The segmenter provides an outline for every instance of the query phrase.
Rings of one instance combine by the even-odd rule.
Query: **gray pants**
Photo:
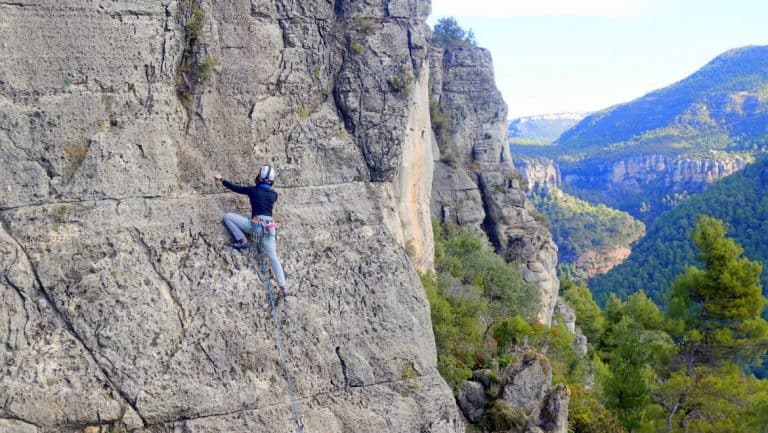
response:
[[[285,278],[281,263],[276,252],[276,236],[256,236],[260,239],[262,251],[269,257],[272,270],[279,286],[286,286]],[[235,213],[226,213],[223,220],[226,225],[237,241],[245,239],[245,233],[251,233],[253,224],[250,219]],[[267,220],[272,220],[268,217],[260,216],[260,218]]]

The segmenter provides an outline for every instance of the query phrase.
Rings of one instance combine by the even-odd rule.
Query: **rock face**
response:
[[[277,310],[287,364],[306,432],[458,432],[464,429],[449,389],[435,369],[435,351],[427,303],[413,264],[429,268],[429,259],[413,262],[405,256],[406,239],[412,239],[414,254],[430,257],[431,233],[426,225],[430,164],[425,23],[430,3],[412,0],[311,2],[294,1],[64,2],[25,0],[0,4],[0,180],[0,334],[5,342],[0,351],[0,430],[29,433],[79,431],[120,424],[136,432],[176,431],[207,432],[294,431],[288,388],[257,258],[228,248],[229,236],[220,222],[224,211],[247,212],[247,202],[210,181],[214,169],[235,182],[248,183],[261,163],[271,163],[278,168],[279,251],[295,294]]]
[[[550,323],[559,287],[559,281],[556,275],[557,249],[547,228],[533,217],[533,207],[527,199],[519,181],[520,177],[512,165],[506,138],[506,106],[495,84],[490,53],[483,48],[462,45],[453,47],[434,46],[430,53],[430,82],[433,122],[437,116],[441,119],[437,138],[441,163],[436,163],[433,181],[432,212],[446,221],[472,227],[482,227],[496,247],[498,252],[509,261],[519,261],[522,265],[525,279],[540,286],[542,294],[542,306],[538,316],[543,323]]]
[[[491,425],[510,431],[557,433],[565,433],[567,429],[567,421],[570,396],[566,387],[561,384],[552,387],[552,369],[549,361],[543,354],[522,351],[517,354],[521,360],[511,366],[501,375],[499,386],[494,386],[493,381],[481,370],[476,371],[472,380],[465,382],[459,395],[459,406],[467,418],[472,421],[487,413]],[[504,420],[516,419],[514,429],[510,430],[510,426],[504,426]]]
[[[628,258],[632,250],[627,247],[619,247],[606,252],[588,251],[578,256],[575,262],[577,269],[581,270],[587,278],[591,278],[597,275],[605,274]]]
[[[457,397],[457,401],[461,410],[471,422],[475,422],[485,413],[485,409],[488,402],[484,385],[478,382],[472,381],[465,381]]]
[[[650,154],[594,164],[590,164],[589,174],[575,167],[563,171],[563,181],[566,190],[571,186],[593,184],[597,187],[604,187],[611,191],[634,191],[651,184],[660,184],[666,186],[670,192],[681,191],[686,188],[696,188],[701,189],[705,184],[729,175],[745,167],[750,159],[736,155],[724,155],[719,158],[669,157],[661,155]]]
[[[515,407],[521,408],[530,416],[537,418],[540,410],[540,404],[544,399],[551,385],[552,375],[551,365],[544,355],[538,354],[526,354],[520,362],[506,371],[501,383],[500,398]]]
[[[553,188],[561,188],[562,181],[559,167],[552,159],[538,157],[540,158],[515,158],[514,163],[515,168],[520,172],[524,180],[523,186],[526,191],[542,190],[547,191]]]
[[[588,350],[588,341],[582,330],[576,326],[576,318],[577,320],[575,309],[566,303],[562,297],[559,296],[555,307],[555,312],[566,326],[569,332],[574,336],[573,347],[578,356],[585,357]]]
[[[562,176],[562,189],[568,193],[602,203],[630,213],[634,217],[647,222],[689,195],[705,191],[709,184],[742,169],[753,160],[752,156],[745,154],[734,154],[712,151],[707,155],[669,156],[650,154],[618,158],[602,157],[582,160],[576,163],[560,164]]]

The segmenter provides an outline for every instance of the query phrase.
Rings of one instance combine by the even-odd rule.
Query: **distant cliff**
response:
[[[559,165],[551,159],[545,158],[520,158],[516,157],[514,160],[514,166],[522,176],[523,182],[523,186],[526,191],[543,190],[547,190],[553,188],[560,188],[562,185],[562,180]]]
[[[765,196],[768,185],[768,160],[761,158],[743,170],[712,184],[706,191],[687,200],[674,208],[663,213],[648,228],[647,235],[638,242],[628,260],[607,274],[592,281],[591,287],[600,302],[605,302],[612,292],[624,299],[636,291],[642,290],[656,302],[663,303],[673,282],[690,265],[698,266],[698,250],[690,236],[700,214],[705,214],[722,220],[728,228],[728,234],[744,248],[744,257],[763,262],[763,270],[768,265],[768,245],[765,241],[765,228],[768,223],[768,201]],[[760,278],[764,293],[768,293],[768,274],[764,270]]]
[[[560,163],[563,190],[594,202],[599,202],[630,213],[637,218],[647,221],[690,195],[706,190],[707,186],[713,182],[744,168],[753,159],[751,155],[739,153],[711,152],[705,154],[674,157],[656,154],[649,154],[613,159],[600,157],[582,160],[577,163]]]

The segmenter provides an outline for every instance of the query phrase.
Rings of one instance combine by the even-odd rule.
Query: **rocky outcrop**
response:
[[[435,367],[435,348],[425,296],[412,261],[405,254],[406,239],[415,239],[415,253],[429,256],[430,231],[424,225],[425,208],[411,207],[428,196],[429,157],[425,62],[427,1],[324,2],[270,1],[198,2],[65,2],[25,0],[0,4],[0,167],[0,334],[5,342],[0,349],[0,429],[28,433],[86,431],[120,425],[138,433],[165,430],[204,432],[294,431],[288,384],[291,377],[306,432],[458,432],[464,429],[451,394]],[[229,236],[219,220],[225,211],[247,212],[246,201],[217,187],[210,179],[215,169],[234,181],[248,182],[262,162],[278,168],[279,250],[295,295],[277,310],[279,328],[274,327],[256,257],[228,249]],[[287,377],[278,351],[278,328],[282,330]]]
[[[433,181],[433,213],[444,220],[476,228],[479,221],[500,254],[508,260],[522,263],[525,281],[537,284],[542,291],[542,305],[538,315],[541,322],[550,323],[560,281],[556,277],[557,249],[547,228],[533,217],[533,207],[528,201],[520,184],[518,174],[512,166],[506,138],[506,106],[495,84],[490,54],[486,49],[464,44],[450,47],[436,46],[430,53],[430,88],[434,115],[441,118],[437,139],[442,164],[437,164]]]
[[[459,396],[459,404],[462,411],[469,420],[474,421],[485,415],[493,431],[505,431],[563,433],[567,432],[567,419],[570,396],[566,387],[561,384],[552,386],[552,369],[549,361],[545,355],[523,351],[516,354],[520,360],[507,368],[496,382],[481,370],[475,372],[473,379],[464,383]]]
[[[479,187],[466,171],[439,160],[434,163],[435,169],[434,173],[431,206],[431,213],[441,221],[480,230],[485,218],[485,212],[482,205],[483,201]]]
[[[618,247],[605,252],[591,251],[587,251],[579,255],[576,259],[575,264],[577,269],[581,271],[586,278],[591,278],[597,275],[605,274],[628,258],[632,250],[627,247]]]
[[[582,330],[576,325],[577,316],[574,308],[567,304],[562,297],[559,296],[555,307],[555,313],[557,320],[561,320],[568,330],[570,334],[574,335],[573,347],[577,355],[581,357],[586,356],[588,349],[588,341]]]
[[[499,398],[515,407],[523,409],[528,416],[538,418],[540,407],[551,385],[552,375],[551,365],[544,355],[532,353],[526,353],[518,364],[508,369],[504,374],[501,381]]]
[[[514,158],[514,165],[518,172],[522,175],[523,183],[523,188],[527,191],[548,191],[554,188],[560,188],[562,184],[560,170],[557,164],[550,159],[538,157],[540,158]]]
[[[478,421],[485,413],[488,402],[486,395],[486,390],[483,384],[473,381],[465,381],[457,397],[457,401],[460,408],[469,421],[474,422]]]

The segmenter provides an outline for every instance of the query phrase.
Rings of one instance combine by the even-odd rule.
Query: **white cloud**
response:
[[[659,0],[475,0],[471,1],[463,0],[432,0],[432,16],[478,17],[500,17],[537,16],[594,16],[617,17],[629,17],[647,14],[654,9]]]

